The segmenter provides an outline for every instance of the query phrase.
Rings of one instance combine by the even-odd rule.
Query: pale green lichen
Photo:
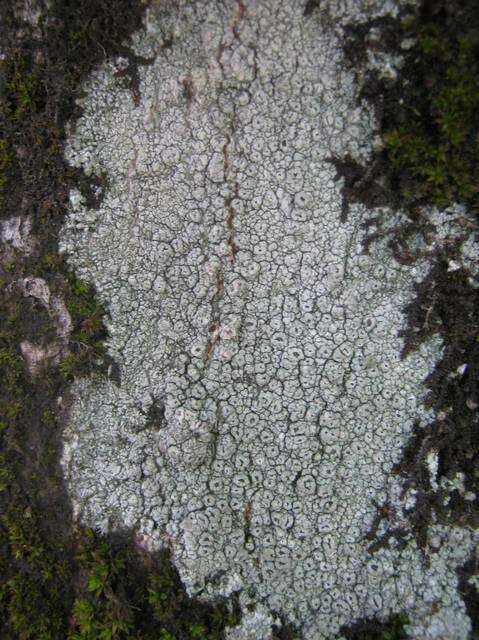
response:
[[[426,421],[422,383],[441,353],[440,339],[430,340],[404,360],[400,358],[405,305],[412,300],[413,284],[428,270],[425,261],[414,268],[398,265],[385,243],[378,243],[364,256],[361,224],[371,213],[362,205],[351,206],[347,220],[340,225],[341,188],[329,158],[348,154],[364,161],[371,153],[374,119],[370,109],[358,107],[354,74],[343,66],[341,25],[348,19],[366,20],[389,10],[382,2],[329,3],[307,20],[295,1],[187,3],[150,11],[147,33],[136,41],[137,52],[156,61],[140,71],[141,102],[138,106],[118,81],[114,62],[104,66],[88,82],[84,111],[68,150],[70,162],[109,177],[101,208],[89,211],[73,193],[72,212],[63,231],[62,246],[80,277],[93,282],[110,314],[108,349],[120,368],[121,386],[97,378],[75,384],[76,399],[65,441],[64,468],[78,517],[93,525],[136,527],[148,548],[169,546],[188,592],[213,597],[239,590],[242,607],[261,602],[263,614],[249,615],[231,637],[248,637],[251,622],[259,638],[276,612],[300,629],[305,639],[333,638],[343,625],[367,615],[382,618],[405,609],[410,619],[408,633],[415,638],[465,638],[470,626],[457,586],[455,567],[464,562],[474,542],[472,531],[432,526],[438,549],[426,566],[408,528],[407,509],[414,500],[390,472],[399,460],[415,419]],[[407,540],[369,555],[365,538],[378,504],[390,499]]]

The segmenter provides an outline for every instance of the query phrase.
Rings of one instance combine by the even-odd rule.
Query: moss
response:
[[[60,526],[53,537],[50,527],[56,528],[57,522],[47,523],[44,517],[44,498],[42,493],[51,491],[51,481],[42,474],[50,441],[46,436],[52,431],[52,413],[49,405],[58,387],[52,386],[50,380],[30,381],[18,348],[19,338],[27,333],[28,314],[21,313],[20,293],[10,288],[8,295],[4,293],[0,313],[0,453],[0,627],[2,637],[7,639],[28,638],[44,640],[64,637],[71,590],[68,586],[69,563],[65,537]],[[36,438],[43,435],[42,446],[33,446]],[[34,402],[37,393],[43,400]],[[64,511],[63,519],[69,512]]]
[[[75,601],[72,639],[91,640],[98,638],[117,638],[130,637],[134,632],[134,637],[157,640],[158,636],[177,639],[204,640],[218,640],[225,625],[237,623],[237,617],[224,603],[215,608],[204,604],[200,605],[187,597],[183,589],[177,573],[173,568],[167,553],[161,553],[153,558],[136,548],[128,536],[118,535],[107,539],[92,530],[84,530],[77,556],[80,564],[82,591]]]
[[[59,363],[59,369],[64,380],[69,381],[73,379],[75,371],[75,359],[74,354],[70,353]]]
[[[384,623],[375,619],[367,619],[361,620],[348,627],[343,627],[341,630],[342,635],[348,640],[406,640],[408,636],[406,632],[406,627],[409,622],[408,616],[404,613],[392,614]]]
[[[97,302],[94,288],[90,285],[77,279],[69,273],[64,291],[65,302],[73,323],[73,327],[70,339],[70,353],[62,362],[60,366],[62,374],[66,380],[75,375],[86,375],[97,369],[104,361],[105,354],[104,343],[106,332],[103,322],[104,311],[101,305]]]
[[[8,179],[8,175],[10,167],[12,163],[12,153],[11,148],[7,140],[2,139],[0,142],[0,195],[6,187]]]
[[[403,197],[410,205],[428,201],[443,207],[455,202],[466,202],[477,208],[479,200],[479,141],[478,137],[479,111],[479,52],[476,32],[464,24],[456,24],[454,29],[441,11],[428,15],[424,12],[402,23],[403,37],[414,40],[415,44],[407,56],[407,70],[398,88],[402,89],[399,108],[387,108],[385,115],[385,140],[388,160],[400,183]],[[477,10],[468,17],[477,23],[479,17]]]
[[[25,507],[23,496],[15,495],[21,506],[10,508],[0,516],[0,528],[4,548],[6,545],[15,561],[15,571],[11,565],[2,576],[2,586],[0,590],[0,609],[4,612],[3,619],[4,623],[2,637],[9,638],[28,638],[46,640],[52,638],[62,638],[65,631],[65,618],[67,599],[62,584],[68,573],[68,565],[62,561],[56,545],[48,544],[42,535],[42,528],[37,520],[33,509],[29,506]],[[6,476],[8,467],[4,466],[2,470],[4,478],[1,486],[2,492],[11,491],[14,484],[12,466]]]
[[[113,556],[106,542],[97,540],[94,533],[90,529],[80,544],[77,557],[84,577],[83,594],[76,597],[73,608],[73,628],[70,638],[86,640],[94,640],[98,638],[118,638],[132,630],[132,611],[128,602],[117,596],[115,582],[119,571],[124,568],[125,560],[120,556]]]
[[[36,110],[36,102],[40,87],[39,79],[36,74],[25,69],[23,65],[19,69],[15,70],[7,86],[11,103],[10,107],[12,111],[11,117],[14,121],[19,122],[25,117],[27,113]],[[31,64],[29,61],[24,63],[29,68]]]

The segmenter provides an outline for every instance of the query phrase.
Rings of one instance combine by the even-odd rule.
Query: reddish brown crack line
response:
[[[238,29],[239,25],[243,19],[246,12],[246,7],[242,0],[236,0],[236,10],[230,24],[230,27],[235,38],[235,39],[239,40],[239,31]],[[222,40],[218,48],[217,61],[223,73],[224,70],[222,59],[223,52],[229,47]]]
[[[234,210],[232,205],[233,197],[237,197],[238,193],[238,184],[236,181],[235,186],[235,195],[224,199],[227,216],[226,220],[228,231],[228,244],[230,248],[230,258],[231,264],[235,262],[237,250],[234,239],[235,232],[234,227]],[[230,164],[229,149],[235,130],[234,114],[230,123],[230,133],[227,134],[225,143],[222,148],[223,158],[223,170],[225,183],[228,182]],[[235,39],[239,41],[239,26],[245,15],[246,11],[246,6],[242,0],[237,0],[236,5],[236,10],[230,25]],[[221,42],[218,50],[217,59],[219,65],[222,71],[224,70],[221,58],[226,47],[225,43]]]
[[[251,497],[248,502],[245,512],[245,519],[248,524],[252,522],[251,521],[253,513],[253,497]]]
[[[245,545],[252,540],[251,533],[251,522],[253,514],[253,496],[249,498],[244,514],[244,543]]]
[[[244,16],[246,12],[246,7],[242,0],[237,0],[236,4],[237,6],[236,12],[233,18],[231,26],[234,35],[236,39],[239,39],[238,27]]]
[[[231,28],[234,36],[236,40],[240,41],[239,26],[243,19],[246,13],[246,6],[242,0],[236,0],[237,9],[231,24]],[[257,64],[257,57],[256,50],[253,46],[249,45],[253,52],[254,61],[253,66],[254,71],[253,74],[253,81],[256,81],[258,69]]]
[[[209,328],[209,333],[210,333],[203,358],[205,366],[208,364],[211,358],[215,344],[218,340],[218,332],[220,323],[219,302],[223,293],[223,277],[221,269],[219,267],[216,273],[216,290],[211,301],[212,311],[212,321]]]
[[[228,214],[226,219],[229,235],[228,240],[228,244],[230,248],[230,257],[231,263],[235,263],[236,254],[238,250],[234,240],[235,233],[234,224],[234,209],[232,203],[233,197],[229,197],[225,199],[225,203]],[[238,182],[235,182],[235,192],[234,197],[238,196]]]
[[[206,366],[209,362],[218,339],[220,322],[219,303],[223,293],[223,275],[220,267],[216,275],[216,290],[211,301],[212,309],[212,320],[209,329],[209,336],[203,359]],[[228,232],[228,244],[230,248],[230,262],[234,263],[237,251],[234,239],[235,232],[234,227],[234,211],[232,203],[234,197],[238,197],[238,184],[236,181],[234,195],[224,199],[227,214],[226,221]],[[228,183],[230,164],[229,149],[235,130],[234,114],[230,122],[230,132],[226,136],[226,140],[222,148],[223,160],[223,182]],[[236,10],[231,23],[231,29],[235,38],[239,41],[239,33],[238,28],[246,12],[246,7],[242,0],[236,0]],[[195,95],[195,89],[191,78],[186,78],[182,81],[184,86],[185,96],[190,106]],[[222,56],[227,46],[224,42],[220,42],[216,59],[223,74],[224,68],[222,61]]]
[[[196,89],[194,85],[193,81],[191,77],[187,77],[182,80],[182,82],[184,89],[184,96],[186,99],[188,105],[188,109],[190,108],[196,94]]]
[[[228,148],[231,141],[231,134],[227,134],[226,142],[223,146],[222,150],[223,156],[223,164],[224,180],[227,181],[228,174],[229,170],[229,150]]]
[[[235,186],[235,192],[233,196],[229,196],[224,199],[227,216],[226,220],[228,231],[228,244],[230,248],[230,262],[234,264],[237,251],[237,248],[234,241],[234,236],[235,232],[234,227],[234,210],[232,204],[233,198],[238,196],[238,184],[236,181]],[[234,122],[232,117],[231,126],[232,133],[228,135],[225,143],[222,148],[223,156],[223,163],[224,181],[227,182],[229,173],[229,147],[234,131]]]

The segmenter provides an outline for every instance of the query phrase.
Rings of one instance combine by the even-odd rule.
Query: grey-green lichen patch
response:
[[[396,263],[385,242],[374,244],[364,256],[362,223],[372,215],[363,205],[354,205],[341,225],[341,187],[329,158],[348,155],[366,162],[372,148],[374,116],[366,106],[358,108],[355,75],[343,64],[341,24],[397,11],[397,2],[328,2],[306,19],[300,4],[291,0],[238,1],[153,4],[145,33],[136,39],[137,54],[156,60],[139,70],[141,101],[137,106],[116,75],[123,63],[107,63],[90,78],[82,116],[66,153],[73,164],[107,176],[108,186],[99,210],[89,210],[73,192],[72,211],[63,231],[62,246],[79,276],[94,283],[110,315],[108,349],[120,368],[121,387],[102,379],[79,380],[74,387],[76,399],[65,438],[64,469],[78,518],[93,525],[135,527],[149,549],[168,545],[188,591],[207,597],[238,592],[246,615],[242,629],[231,631],[231,638],[266,637],[278,613],[310,639],[334,638],[341,626],[364,616],[384,617],[405,610],[411,622],[407,630],[412,638],[466,638],[470,625],[457,586],[455,567],[464,563],[474,543],[473,531],[431,525],[437,546],[426,564],[411,535],[370,555],[366,538],[378,505],[390,500],[404,521],[415,496],[402,495],[400,480],[392,475],[415,420],[426,421],[422,382],[442,353],[438,338],[401,360],[404,308],[412,299],[414,282],[426,274],[427,261],[410,268]]]

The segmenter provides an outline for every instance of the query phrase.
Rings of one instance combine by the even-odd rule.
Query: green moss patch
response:
[[[394,176],[398,181],[403,199],[409,205],[424,203],[446,206],[455,202],[466,203],[477,212],[479,201],[479,8],[475,2],[424,2],[418,15],[404,17],[401,24],[402,42],[410,42],[414,44],[405,57],[405,67],[390,99],[386,101],[383,122],[387,159]]]
[[[185,638],[193,640],[219,639],[226,624],[233,625],[238,623],[238,614],[224,603],[214,607],[197,603],[186,596],[178,576],[169,559],[168,553],[164,552],[153,556],[143,552],[133,543],[131,536],[123,534],[112,536],[108,541],[91,530],[85,530],[82,534],[76,557],[80,567],[80,581],[82,588],[73,605],[73,621],[72,640],[95,640],[99,638],[116,638],[131,637],[155,640],[170,638],[177,640]]]
[[[341,630],[342,635],[348,640],[406,640],[408,636],[405,629],[409,621],[407,615],[403,614],[393,614],[387,621],[383,622],[373,619],[366,619],[358,621],[352,625]]]

